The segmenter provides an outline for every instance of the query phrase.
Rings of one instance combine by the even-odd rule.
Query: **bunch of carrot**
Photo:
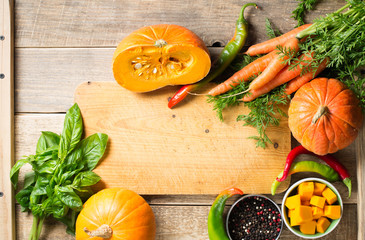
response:
[[[312,24],[308,24],[299,27],[280,36],[252,46],[247,50],[246,54],[253,56],[261,54],[266,54],[247,65],[224,82],[218,85],[208,92],[209,95],[216,96],[224,93],[232,89],[243,81],[246,82],[257,76],[250,84],[248,89],[244,92],[249,92],[249,94],[245,94],[241,101],[247,102],[251,101],[262,95],[267,93],[277,87],[286,83],[285,93],[289,95],[296,91],[303,85],[312,79],[325,69],[327,61],[323,61],[315,70],[308,70],[305,74],[301,74],[304,67],[306,67],[313,59],[313,54],[302,55],[295,59],[301,59],[293,62],[288,61],[289,55],[284,53],[289,53],[294,55],[298,53],[299,49],[300,40],[296,38],[296,35],[303,30],[309,27]],[[278,50],[278,46],[282,46],[282,50]]]

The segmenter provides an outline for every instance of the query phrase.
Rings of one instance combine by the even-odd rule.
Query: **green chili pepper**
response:
[[[340,178],[339,174],[332,168],[324,164],[312,161],[300,161],[302,162],[297,162],[293,164],[289,171],[288,175],[291,175],[295,173],[302,172],[314,172],[320,174],[330,182],[334,182],[339,180]],[[275,195],[276,190],[282,182],[276,180],[279,179],[283,176],[283,170],[277,177],[272,184],[271,189],[271,195]]]
[[[209,239],[212,240],[229,240],[228,236],[225,229],[225,226],[223,218],[223,214],[225,206],[226,201],[232,196],[238,194],[242,195],[243,193],[240,189],[234,188],[230,188],[232,189],[227,189],[220,193],[214,202],[210,210],[208,217],[208,229]]]
[[[214,63],[212,69],[207,76],[197,83],[183,86],[170,100],[168,103],[168,107],[171,108],[173,107],[185,98],[190,92],[195,91],[208,83],[214,79],[222,73],[226,69],[236,56],[241,50],[245,43],[247,36],[247,22],[244,17],[244,11],[247,6],[253,6],[257,7],[256,3],[247,3],[242,7],[240,15],[236,23],[235,33],[233,37],[227,44],[224,48],[219,57]]]

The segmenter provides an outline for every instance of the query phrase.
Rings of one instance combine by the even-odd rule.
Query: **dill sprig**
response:
[[[297,26],[305,25],[304,24],[304,18],[306,13],[314,8],[317,2],[317,0],[296,0],[300,2],[299,3],[297,7],[292,13],[293,14],[292,17],[293,18],[298,22]]]

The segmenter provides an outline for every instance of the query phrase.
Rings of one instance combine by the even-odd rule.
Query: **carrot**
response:
[[[285,66],[284,61],[288,59],[288,56],[283,56],[283,54],[278,50],[274,50],[277,54],[262,73],[254,80],[251,83],[248,90],[253,90],[258,89],[262,87],[274,78]],[[295,37],[288,40],[283,47],[285,51],[293,51],[293,53],[296,53],[299,49],[299,40]]]
[[[321,62],[316,71],[314,75],[313,76],[313,71],[307,73],[301,76],[299,76],[290,81],[287,85],[284,91],[287,95],[289,95],[293,93],[306,83],[313,79],[315,77],[321,72],[325,69],[328,62],[328,59],[325,59],[325,60]]]
[[[306,24],[292,30],[280,36],[261,43],[256,44],[251,46],[246,52],[247,55],[253,56],[255,55],[268,53],[272,51],[279,45],[283,46],[288,40],[294,37],[300,32],[305,29],[312,25],[310,24]]]
[[[244,81],[248,81],[250,77],[251,77],[258,74],[264,70],[272,59],[275,57],[276,53],[274,51],[257,59],[244,67],[222,83],[216,86],[208,92],[208,95],[215,96],[222,94],[230,90],[234,87],[240,84],[240,82]]]
[[[300,75],[301,72],[304,67],[309,64],[309,62],[313,59],[311,55],[302,55],[300,58],[303,62],[299,64],[299,65],[292,69],[290,69],[290,66],[287,66],[280,71],[275,77],[275,78],[260,88],[255,90],[249,90],[250,94],[245,95],[242,99],[242,101],[246,102],[251,101],[264,94],[269,92],[275,88],[295,78]]]

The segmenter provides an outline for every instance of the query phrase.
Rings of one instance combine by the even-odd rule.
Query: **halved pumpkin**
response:
[[[204,43],[196,34],[186,28],[176,25],[161,24],[141,28],[135,31],[121,41],[114,52],[113,61],[113,72],[115,80],[123,87],[134,92],[147,92],[169,85],[181,85],[190,84],[199,81],[207,75],[211,66],[211,62],[209,52]]]

